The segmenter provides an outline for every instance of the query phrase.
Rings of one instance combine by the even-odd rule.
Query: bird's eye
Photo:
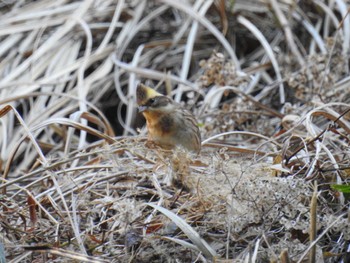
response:
[[[149,98],[149,103],[152,104],[156,101],[155,98],[151,98],[150,100]]]

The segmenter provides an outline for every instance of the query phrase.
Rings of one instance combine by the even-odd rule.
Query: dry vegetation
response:
[[[349,262],[350,244],[349,210],[350,132],[350,77],[349,73],[350,21],[348,0],[293,1],[289,0],[197,0],[193,1],[151,0],[119,0],[43,1],[8,0],[0,2],[0,138],[1,142],[0,171],[0,262]],[[204,148],[199,156],[192,156],[178,148],[172,153],[146,148],[143,121],[136,112],[135,87],[140,80],[153,87],[160,83],[160,89],[182,102],[197,115],[202,134]]]

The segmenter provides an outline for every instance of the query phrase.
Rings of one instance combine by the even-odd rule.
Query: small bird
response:
[[[148,132],[149,140],[154,142],[156,144],[165,149],[171,149],[177,146],[181,146],[186,149],[193,152],[198,153],[200,152],[201,144],[201,140],[199,128],[196,120],[193,114],[178,103],[174,102],[172,99],[157,92],[153,89],[142,84],[139,84],[136,93],[139,112],[142,112],[146,120]]]

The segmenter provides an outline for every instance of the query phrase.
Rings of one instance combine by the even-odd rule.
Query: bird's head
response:
[[[175,105],[173,101],[169,98],[159,93],[153,89],[143,84],[139,84],[136,92],[137,102],[139,106],[138,108],[139,112],[153,112],[160,111],[164,113],[169,112],[173,110]]]

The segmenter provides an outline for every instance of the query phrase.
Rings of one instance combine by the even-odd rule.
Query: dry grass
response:
[[[227,1],[221,0],[173,1],[169,0],[149,1],[138,0],[26,1],[0,2],[0,137],[1,143],[0,168],[2,175],[0,185],[0,262],[307,262],[345,262],[350,251],[349,190],[350,95],[349,54],[350,34],[349,0],[331,1]],[[141,81],[156,87],[160,81],[160,89],[186,104],[197,116],[202,133],[203,149],[199,156],[193,156],[179,149],[169,153],[145,147],[143,120],[136,114],[135,87]]]

